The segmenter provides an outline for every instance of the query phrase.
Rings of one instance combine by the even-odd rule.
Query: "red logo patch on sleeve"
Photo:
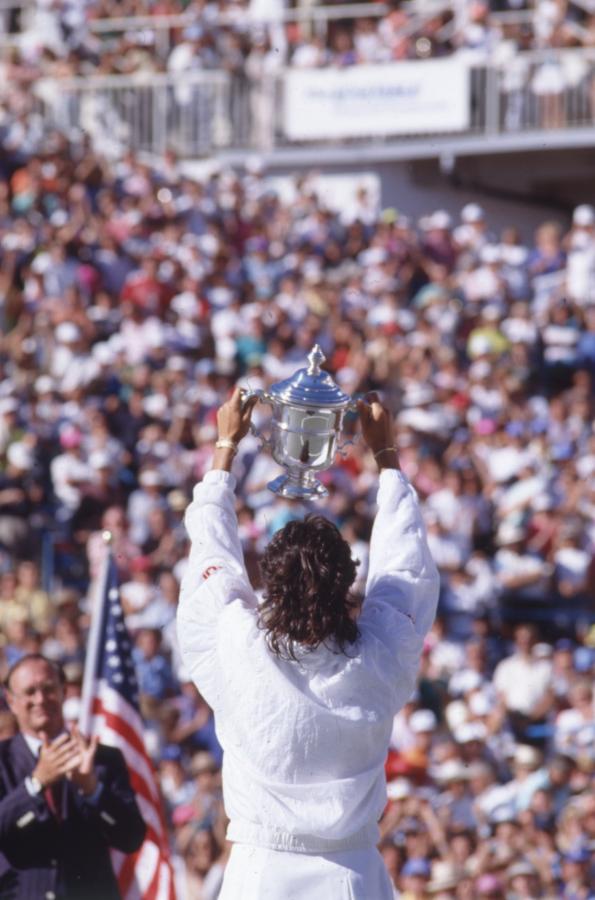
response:
[[[202,580],[206,580],[213,574],[217,571],[221,569],[221,566],[211,565],[204,570],[202,574]]]

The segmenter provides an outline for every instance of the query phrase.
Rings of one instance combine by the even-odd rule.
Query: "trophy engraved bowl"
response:
[[[271,449],[274,460],[286,469],[286,473],[279,476],[267,485],[270,490],[283,497],[294,499],[310,499],[327,495],[327,491],[317,478],[315,473],[329,468],[339,447],[338,442],[345,412],[356,408],[351,398],[342,392],[329,373],[320,369],[325,357],[319,345],[315,345],[308,357],[308,367],[298,370],[289,378],[272,385],[268,391],[246,392],[245,397],[254,395],[272,407],[271,436],[263,442]]]

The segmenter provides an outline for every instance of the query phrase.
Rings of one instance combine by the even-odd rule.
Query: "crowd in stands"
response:
[[[414,222],[401,209],[377,209],[363,187],[349,207],[326,209],[308,176],[296,178],[293,200],[280,198],[255,160],[239,171],[218,167],[202,180],[185,178],[172,154],[154,169],[129,155],[110,163],[83,137],[46,131],[25,96],[15,92],[0,108],[0,659],[2,672],[25,652],[39,650],[64,664],[68,688],[65,717],[76,720],[94,587],[106,550],[101,531],[111,531],[127,623],[132,633],[148,747],[159,773],[182,898],[216,898],[227,854],[220,777],[221,754],[210,711],[179,662],[173,618],[188,546],[182,518],[194,484],[208,470],[216,437],[215,412],[235,383],[264,388],[303,367],[314,342],[322,345],[332,377],[352,396],[376,390],[397,415],[396,442],[403,468],[419,493],[442,583],[439,615],[425,647],[417,690],[396,720],[387,767],[389,801],[381,823],[383,855],[399,897],[592,899],[595,822],[594,600],[595,594],[595,209],[582,203],[567,221],[547,220],[531,236],[512,226],[497,234],[479,203],[466,204],[456,215],[436,209]],[[258,557],[275,530],[310,507],[277,498],[265,485],[280,471],[255,437],[248,436],[236,459],[241,537],[249,573],[259,588]],[[323,477],[330,494],[321,509],[339,525],[360,562],[357,587],[363,589],[377,480],[374,461],[357,440]],[[10,735],[13,724],[7,710],[0,711],[0,735]],[[259,404],[254,421],[266,433],[267,408]],[[357,422],[347,419],[347,436],[357,433]]]
[[[595,19],[584,3],[567,0],[496,0],[460,0],[455,4],[393,0],[384,6],[370,1],[370,14],[349,17],[307,18],[307,7],[286,8],[280,0],[221,0],[217,2],[168,0],[162,2],[101,0],[42,0],[20,7],[17,0],[14,7],[0,12],[0,84],[20,85],[32,91],[63,130],[78,116],[87,118],[86,129],[102,129],[115,137],[137,122],[150,146],[148,135],[162,117],[158,100],[152,108],[143,95],[98,100],[99,95],[85,95],[85,111],[78,111],[75,98],[63,90],[64,79],[77,77],[169,75],[177,84],[164,102],[185,124],[180,126],[180,147],[190,141],[191,153],[202,155],[227,139],[213,134],[213,83],[209,73],[226,73],[229,109],[231,144],[267,150],[273,138],[278,97],[272,85],[288,70],[330,69],[418,60],[459,59],[473,70],[489,65],[498,70],[497,80],[489,83],[490,92],[497,90],[498,128],[511,132],[539,127],[548,129],[590,124],[595,116],[595,75],[591,51],[595,44]],[[470,84],[470,106],[483,122],[484,90],[489,89],[479,77]],[[182,82],[186,73],[199,76],[189,84]]]
[[[147,72],[223,69],[236,73],[243,72],[249,60],[267,59],[267,72],[286,65],[305,68],[377,63],[458,55],[478,65],[488,60],[520,66],[516,59],[519,51],[595,46],[595,21],[586,4],[559,0],[459,0],[455,3],[390,1],[379,12],[377,3],[370,2],[371,15],[329,20],[322,28],[311,20],[291,16],[291,9],[278,0],[125,0],[55,0],[39,0],[19,10],[19,4],[5,13],[4,29],[19,36],[12,62],[50,76]],[[92,26],[100,20],[139,16],[145,17],[186,16],[165,30],[147,25],[99,31]],[[576,79],[576,63],[569,63],[564,71],[568,80]]]

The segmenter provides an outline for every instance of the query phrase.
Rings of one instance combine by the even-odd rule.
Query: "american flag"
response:
[[[139,709],[138,687],[132,653],[132,643],[124,621],[116,567],[112,554],[108,552],[95,605],[87,648],[80,723],[80,730],[86,735],[98,734],[101,743],[119,748],[127,763],[130,780],[147,827],[146,839],[138,852],[128,855],[112,850],[112,861],[123,900],[176,900],[167,836],[158,785],[152,764],[144,746],[143,723]]]

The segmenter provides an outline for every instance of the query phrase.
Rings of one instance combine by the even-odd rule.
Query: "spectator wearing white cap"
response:
[[[540,466],[538,460],[527,456],[522,462],[523,464],[515,474],[515,479],[504,484],[494,497],[497,519],[503,523],[507,520],[513,522],[522,521],[525,516],[535,497],[543,494],[547,491],[548,483],[545,473]],[[508,431],[515,431],[520,437],[523,428],[522,423],[508,422]]]
[[[39,431],[41,438],[51,438],[55,431],[63,412],[62,404],[57,395],[55,380],[50,375],[41,375],[34,381],[34,395],[32,399],[32,415],[38,424]]]
[[[466,243],[476,254],[488,240],[487,224],[485,211],[480,205],[474,202],[471,202],[464,205],[460,213],[461,222],[466,228]]]
[[[328,64],[330,57],[329,50],[321,36],[314,34],[307,39],[304,34],[303,39],[296,45],[293,51],[290,62],[291,65],[298,68],[319,68]]]
[[[415,742],[414,732],[411,725],[411,717],[416,711],[419,698],[416,691],[408,700],[394,718],[392,731],[389,745],[390,749],[399,751],[411,748]]]
[[[435,715],[430,709],[418,709],[412,713],[409,724],[412,731],[416,736],[420,734],[427,736],[433,733],[437,727],[437,720]],[[424,737],[424,741],[428,738]]]
[[[517,519],[509,518],[500,523],[495,539],[499,548],[494,557],[494,569],[496,580],[500,593],[500,603],[504,606],[510,605],[518,608],[520,603],[531,603],[543,602],[550,594],[550,585],[553,572],[553,567],[542,555],[528,547],[526,529]]]
[[[570,688],[567,696],[568,708],[561,710],[555,718],[553,744],[559,752],[578,756],[588,748],[595,746],[595,716],[594,693],[592,684],[588,678],[580,678]]]
[[[63,326],[67,326],[69,333],[68,340],[64,339],[61,345],[57,349],[56,354],[52,359],[51,371],[57,382],[61,393],[65,395],[84,389],[96,379],[100,373],[100,367],[96,357],[88,352],[88,345],[78,326],[68,323],[62,323],[56,330],[56,335]]]
[[[586,548],[586,542],[580,524],[573,528],[569,524],[558,532],[553,541],[552,554],[556,591],[565,601],[574,605],[587,602],[588,595],[592,593],[593,583],[592,568],[593,556]]]
[[[543,754],[533,746],[522,743],[517,744],[510,762],[513,778],[506,783],[506,788],[509,804],[517,811],[525,809],[529,806],[534,793],[537,789],[542,787],[545,782],[546,771],[542,769]]]
[[[399,752],[405,764],[406,769],[410,768],[418,777],[422,777],[428,766],[430,761],[432,746],[435,739],[438,727],[438,723],[435,713],[429,709],[417,709],[411,715],[408,722],[412,737],[411,746]]]
[[[484,243],[478,251],[480,265],[471,269],[470,271],[461,273],[458,281],[467,302],[471,304],[477,304],[488,301],[503,310],[506,293],[506,284],[502,274],[502,255],[498,245],[490,243]]]
[[[509,313],[503,320],[501,324],[501,328],[502,332],[511,345],[518,344],[525,345],[532,350],[536,345],[539,333],[536,322],[532,316],[530,305],[523,300],[519,300],[511,305]]]
[[[432,770],[433,777],[441,787],[441,791],[435,805],[436,812],[443,825],[461,825],[467,828],[474,828],[477,824],[473,808],[474,800],[468,786],[468,767],[460,757],[453,757]]]
[[[431,878],[427,886],[427,895],[442,900],[456,900],[458,889],[462,882],[466,880],[468,876],[465,870],[446,860],[435,860],[432,865],[432,869]]]
[[[163,494],[163,478],[158,468],[148,467],[141,471],[138,477],[138,488],[132,492],[128,500],[127,509],[127,516],[130,526],[130,537],[134,544],[141,546],[149,536],[148,516],[150,511],[154,509],[160,509],[167,510],[167,502]]]
[[[84,487],[92,477],[92,472],[87,461],[83,458],[83,436],[80,430],[72,424],[65,424],[60,433],[60,445],[63,452],[52,459],[50,465],[50,472],[53,489],[59,505],[57,513],[58,519],[63,522],[68,522],[79,507],[83,494]]]
[[[572,219],[572,226],[564,241],[567,251],[566,282],[566,291],[568,298],[580,306],[588,305],[595,300],[595,209],[590,204],[580,204],[574,209]]]
[[[434,265],[442,267],[450,274],[453,270],[456,260],[457,252],[451,234],[453,222],[449,213],[444,210],[437,210],[429,216],[423,237],[421,247],[424,253]],[[433,269],[429,269],[430,275]]]

